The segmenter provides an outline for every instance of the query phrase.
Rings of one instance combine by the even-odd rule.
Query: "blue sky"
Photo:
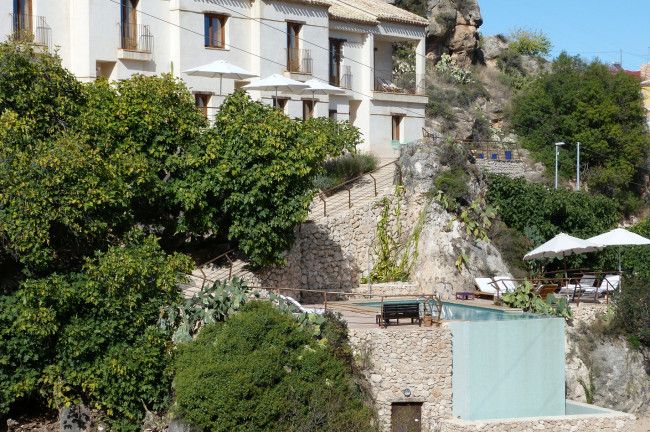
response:
[[[516,26],[542,31],[548,35],[553,44],[552,58],[564,50],[573,55],[578,54],[589,60],[596,57],[607,64],[620,61],[620,50],[623,50],[623,68],[630,70],[638,70],[641,64],[648,62],[650,46],[650,0],[504,0],[478,0],[484,23],[478,30],[484,35],[502,34],[506,35]]]

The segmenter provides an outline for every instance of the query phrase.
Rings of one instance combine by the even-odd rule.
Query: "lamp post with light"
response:
[[[563,142],[559,142],[555,143],[555,189],[559,188],[558,187],[558,165],[559,147],[565,145],[565,143]]]

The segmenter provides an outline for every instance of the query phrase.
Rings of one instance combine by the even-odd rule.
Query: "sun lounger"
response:
[[[507,276],[499,276],[491,278],[475,278],[474,280],[477,291],[476,295],[490,298],[499,297],[505,292],[512,291],[516,288],[516,283]]]
[[[541,284],[536,288],[535,293],[540,296],[543,300],[547,300],[546,299],[549,294],[553,294],[558,289],[558,285],[556,284]]]
[[[606,275],[603,279],[598,287],[590,287],[584,290],[580,295],[580,300],[588,299],[592,299],[597,301],[599,297],[602,297],[606,295],[610,292],[617,290],[620,286],[621,280],[621,276],[615,274],[613,275]]]
[[[583,275],[581,279],[575,284],[569,284],[565,286],[562,286],[558,293],[571,299],[572,299],[577,295],[589,290],[593,290],[596,282],[596,276],[592,274],[587,275]]]

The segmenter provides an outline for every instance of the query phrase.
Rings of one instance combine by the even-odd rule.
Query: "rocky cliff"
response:
[[[443,53],[449,54],[460,65],[465,66],[478,60],[477,54],[479,46],[478,29],[483,22],[478,3],[474,0],[429,0],[428,5],[428,14],[429,24],[427,28],[427,56],[437,61]]]

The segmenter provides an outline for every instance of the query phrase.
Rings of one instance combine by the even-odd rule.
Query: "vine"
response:
[[[489,206],[483,208],[479,201],[475,201],[469,206],[465,207],[461,206],[454,200],[450,198],[443,190],[438,190],[433,199],[440,203],[443,209],[453,214],[449,222],[446,227],[446,231],[449,231],[455,221],[459,221],[464,228],[467,234],[473,236],[474,240],[488,242],[487,232],[493,222],[490,220],[496,218],[496,213],[495,209]],[[459,271],[462,271],[463,266],[469,266],[469,261],[465,253],[461,250],[455,264]]]
[[[395,190],[396,204],[394,210],[391,214],[390,200],[386,197],[379,201],[374,208],[381,207],[380,219],[377,224],[376,235],[377,240],[373,248],[373,253],[377,258],[374,266],[367,276],[361,279],[361,283],[396,281],[407,281],[418,255],[417,249],[419,244],[419,238],[426,218],[427,210],[431,201],[420,211],[417,223],[403,245],[399,242],[403,233],[400,219],[401,213],[401,199],[404,194],[404,185],[397,185]],[[391,215],[394,216],[394,225],[390,224]]]

